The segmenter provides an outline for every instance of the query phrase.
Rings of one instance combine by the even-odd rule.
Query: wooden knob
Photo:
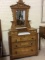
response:
[[[31,41],[31,46],[33,44]]]
[[[34,39],[33,37],[32,39]]]
[[[17,45],[16,46],[17,48]]]
[[[33,51],[33,49],[30,50]]]
[[[17,51],[14,53],[17,54]]]
[[[31,47],[33,43],[31,41],[30,46]]]

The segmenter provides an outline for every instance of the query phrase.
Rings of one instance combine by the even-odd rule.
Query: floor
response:
[[[45,39],[42,40],[41,38],[41,49],[38,54],[38,56],[27,57],[18,59],[14,59],[17,60],[45,60]],[[0,59],[1,60],[10,60],[10,57],[8,56],[6,57]]]

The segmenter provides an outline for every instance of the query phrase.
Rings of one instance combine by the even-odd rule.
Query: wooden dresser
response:
[[[33,56],[38,54],[38,36],[36,35],[38,35],[36,30],[30,30],[30,34],[26,35],[15,35],[16,32],[14,31],[10,31],[9,36],[9,40],[10,44],[9,42],[10,46],[10,51],[11,59],[24,57],[29,56]],[[10,33],[11,33],[11,34],[10,35]]]
[[[40,47],[41,43],[41,37],[45,39],[45,26],[40,26],[39,29],[39,49],[41,49],[41,45]]]
[[[16,5],[12,5],[11,7],[13,14],[13,21],[11,21],[12,23],[12,25],[8,35],[9,37],[9,42],[10,56],[10,60],[14,60],[12,59],[16,58],[14,59],[24,57],[37,55],[38,53],[38,38],[37,29],[32,28],[29,23],[28,17],[28,13],[30,6],[29,6],[25,4],[24,3],[22,0],[19,0]]]

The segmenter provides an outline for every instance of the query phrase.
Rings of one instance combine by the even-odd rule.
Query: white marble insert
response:
[[[18,33],[18,35],[29,35],[31,33],[27,32],[22,32]]]

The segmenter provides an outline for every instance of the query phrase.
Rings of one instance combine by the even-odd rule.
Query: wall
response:
[[[13,20],[12,13],[10,6],[13,4],[14,4],[19,0],[0,0],[0,17],[2,24],[2,28],[3,40],[4,47],[6,51],[7,54],[9,54],[9,48],[8,44],[9,46],[8,41],[8,30],[9,30],[11,26],[11,22],[9,22]],[[41,10],[42,12],[41,8],[42,10],[41,5],[41,1],[43,0],[24,0],[24,1],[26,4],[31,6],[30,10],[29,11],[29,20],[31,20],[31,27],[38,28],[39,28],[40,25],[45,25],[45,22],[44,24],[42,23],[41,22]]]

